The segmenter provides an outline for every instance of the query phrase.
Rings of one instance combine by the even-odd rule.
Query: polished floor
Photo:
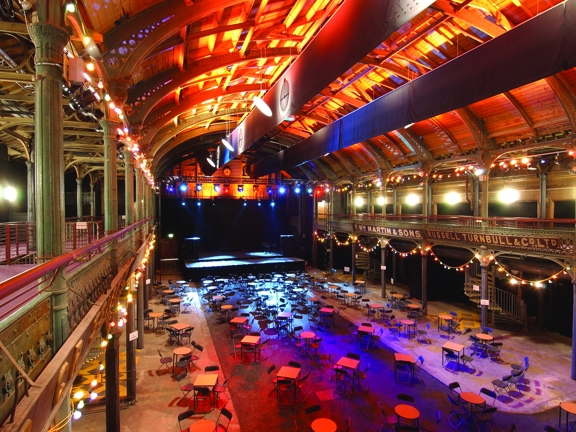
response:
[[[394,337],[380,320],[372,324],[383,331],[377,346],[366,351],[357,347],[357,339],[351,333],[350,323],[359,324],[367,319],[362,311],[339,305],[332,299],[325,300],[340,309],[334,330],[324,330],[310,325],[307,319],[294,323],[314,332],[323,339],[318,358],[296,357],[292,342],[288,337],[271,338],[267,359],[251,364],[243,364],[234,358],[227,325],[215,325],[214,318],[200,302],[194,289],[188,294],[193,303],[190,312],[180,314],[176,319],[194,326],[193,339],[205,347],[197,364],[202,369],[208,365],[220,365],[220,382],[229,377],[227,394],[220,402],[234,413],[229,431],[282,431],[307,430],[315,417],[332,418],[343,432],[349,418],[352,431],[378,431],[385,423],[379,404],[387,415],[393,417],[397,393],[404,393],[415,397],[415,407],[420,411],[420,425],[425,426],[434,420],[438,411],[442,417],[436,431],[453,430],[448,422],[450,413],[447,383],[458,381],[463,390],[478,393],[481,387],[493,388],[492,381],[509,373],[511,364],[521,362],[526,355],[531,359],[525,382],[505,396],[499,396],[494,404],[498,409],[491,423],[480,430],[508,431],[513,422],[519,431],[541,431],[546,423],[558,427],[558,402],[575,400],[574,383],[570,378],[571,340],[554,334],[536,332],[516,327],[506,328],[494,326],[495,340],[503,343],[500,361],[493,361],[488,358],[474,357],[472,364],[457,371],[454,365],[442,366],[442,345],[448,341],[447,337],[437,331],[437,315],[443,312],[454,311],[463,317],[462,326],[472,328],[472,335],[479,331],[479,310],[435,302],[430,303],[428,315],[417,324],[423,330],[429,322],[428,344],[404,336]],[[158,348],[166,356],[172,355],[173,346],[167,344],[167,335],[146,329],[144,336],[145,348],[137,352],[137,404],[123,406],[121,413],[121,431],[179,431],[177,415],[192,406],[189,400],[183,399],[178,384],[170,370],[157,371],[159,364]],[[267,371],[272,364],[277,369],[291,360],[302,362],[302,376],[310,372],[305,389],[308,397],[289,407],[279,406]],[[355,352],[361,356],[360,369],[369,368],[364,386],[368,391],[355,391],[348,395],[338,394],[333,377],[333,364],[348,352]],[[425,363],[415,383],[394,381],[394,352],[423,356]],[[104,406],[87,404],[83,418],[73,422],[73,430],[104,431]],[[369,286],[365,297],[380,303],[379,286]],[[468,335],[453,335],[449,341],[469,346]],[[320,413],[306,416],[305,408],[317,404],[321,406]],[[216,420],[220,410],[214,409],[201,418]],[[474,430],[475,424],[460,424],[458,430]],[[161,311],[165,306],[152,304],[155,310]],[[405,313],[396,311],[397,318],[405,318]],[[334,278],[333,283],[344,286],[343,281]],[[199,372],[191,369],[191,379]]]

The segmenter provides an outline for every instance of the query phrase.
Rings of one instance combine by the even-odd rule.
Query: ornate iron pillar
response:
[[[424,311],[427,311],[427,272],[428,256],[428,252],[425,244],[423,244],[421,252],[422,256],[422,289],[421,293],[423,306]]]
[[[367,190],[367,196],[366,200],[367,208],[367,212],[368,214],[372,214],[374,213],[374,209],[372,205],[372,200],[371,191],[369,190]]]
[[[129,226],[135,222],[134,217],[134,166],[132,152],[124,148],[123,153],[125,164],[125,207],[126,225]]]
[[[351,205],[351,209],[350,213],[353,215],[356,215],[356,184],[353,184],[352,189],[352,197],[350,205]]]
[[[34,170],[34,163],[30,161],[26,161],[27,173],[27,222],[34,222],[36,217],[35,212],[35,193]]]
[[[572,352],[571,373],[571,379],[576,381],[576,337],[573,336],[576,335],[576,279],[573,278],[572,282],[573,284],[573,309],[572,332]]]
[[[82,199],[82,178],[77,178],[76,181],[76,196],[77,214],[77,218],[81,220],[83,218]]]
[[[472,196],[472,206],[473,216],[478,217],[480,216],[480,207],[479,209],[480,201],[480,191],[479,187],[480,183],[478,177],[474,175],[471,176],[472,180],[473,189]]]
[[[481,204],[480,213],[481,211],[480,217],[486,220],[489,216],[488,207],[488,191],[489,187],[488,180],[488,173],[483,175],[484,180],[478,180],[481,186]],[[488,223],[485,220],[484,224]]]
[[[118,196],[117,173],[117,157],[116,130],[122,126],[118,123],[108,120],[101,120],[100,123],[103,129],[104,143],[104,227],[106,236],[112,234],[118,230]],[[117,241],[113,241],[109,247],[110,258],[112,273],[116,275],[117,269]]]
[[[429,184],[427,178],[423,179],[422,201],[422,216],[426,219],[429,215]]]
[[[143,220],[142,207],[143,194],[142,181],[142,171],[140,167],[136,166],[135,170],[136,188],[135,214],[136,220],[137,221]]]
[[[381,248],[381,267],[380,265],[381,273],[381,295],[382,299],[387,297],[386,288],[386,248],[387,240],[383,239],[380,240]]]
[[[351,236],[351,252],[352,256],[351,271],[351,281],[352,285],[354,285],[356,277],[356,241],[355,237]]]
[[[132,152],[124,148],[123,152],[125,164],[125,221],[127,227],[135,222],[134,217],[134,168]],[[135,250],[134,233],[131,231],[129,235],[130,241],[130,249]]]
[[[483,304],[483,300],[489,302],[488,295],[488,268],[490,264],[492,258],[489,252],[485,246],[481,246],[480,251],[480,255],[478,258],[480,263],[481,269],[481,328],[487,327],[487,322],[488,304]]]
[[[120,337],[121,333],[116,333],[108,342],[105,353],[106,379],[106,396],[105,400],[106,406],[106,432],[120,432],[120,404],[119,367],[120,345]]]
[[[539,174],[540,182],[540,198],[539,219],[547,219],[547,200],[546,202],[547,194],[547,174],[542,172]]]
[[[96,184],[91,181],[90,186],[90,207],[91,217],[94,218],[96,217],[96,200],[95,185]]]
[[[398,211],[397,204],[397,189],[395,188],[393,188],[393,196],[392,209],[392,213],[395,217],[398,213],[396,212]]]
[[[136,371],[135,340],[131,340],[131,335],[134,331],[135,323],[135,309],[131,294],[129,294],[126,307],[127,311],[126,334],[126,338],[125,342],[126,346],[126,372],[127,376],[126,381],[127,392],[126,397],[126,401],[130,402],[136,400]],[[138,337],[137,341],[140,343],[144,336],[143,329],[140,332],[140,325],[143,320],[138,320]],[[139,282],[137,279],[135,282],[134,278],[130,278],[130,293],[135,289],[134,284]]]
[[[45,262],[64,253],[64,234],[65,230],[64,215],[64,173],[65,169],[64,158],[63,132],[62,79],[63,50],[70,38],[69,32],[58,26],[38,21],[28,26],[29,33],[36,49],[35,58],[36,73],[35,78],[35,170],[36,186],[35,195],[37,252],[38,264]],[[69,332],[67,290],[63,276],[60,270],[50,285],[54,344],[54,351],[58,351],[68,336]]]

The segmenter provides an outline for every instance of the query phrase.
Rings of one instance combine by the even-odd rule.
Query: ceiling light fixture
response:
[[[230,111],[228,108],[227,112],[226,121],[226,138],[229,138],[230,134],[230,123],[229,125],[230,119]],[[234,149],[232,145],[227,139],[223,138],[222,138],[221,142],[230,152],[234,152]]]
[[[209,149],[209,156],[207,157],[207,161],[212,167],[216,168],[216,165],[213,159],[213,150],[211,149]]]
[[[256,95],[253,99],[253,101],[255,105],[265,116],[270,117],[272,116],[272,112],[270,108],[264,100],[260,97]],[[259,94],[263,93],[262,92],[262,66],[260,66],[260,75],[259,80],[260,86],[260,90]]]

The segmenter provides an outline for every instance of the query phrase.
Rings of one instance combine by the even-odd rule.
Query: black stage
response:
[[[185,261],[184,272],[183,276],[185,280],[192,281],[198,281],[207,276],[226,277],[232,274],[240,275],[246,273],[251,273],[256,275],[261,273],[305,271],[305,261],[301,259],[293,257],[283,257],[282,255],[268,252],[236,252],[234,253],[222,253],[203,256],[197,260],[191,261]]]

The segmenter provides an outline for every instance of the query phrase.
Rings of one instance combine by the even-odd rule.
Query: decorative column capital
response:
[[[109,90],[112,97],[117,105],[122,105],[126,102],[127,98],[127,93],[131,86],[131,81],[127,78],[118,78],[114,79],[109,79]]]
[[[124,147],[123,152],[124,160],[127,167],[130,166],[134,167],[134,162],[133,153],[129,150]]]
[[[116,139],[117,131],[117,129],[122,127],[121,123],[109,120],[100,120],[100,125],[102,126],[103,130],[104,139]]]
[[[36,48],[35,60],[37,65],[44,63],[49,63],[62,64],[64,55],[63,50],[70,39],[70,34],[66,29],[49,24],[39,22],[28,25],[29,33]]]
[[[481,267],[488,267],[494,258],[485,246],[481,246],[480,251],[481,252],[476,255],[476,257],[479,261]]]

